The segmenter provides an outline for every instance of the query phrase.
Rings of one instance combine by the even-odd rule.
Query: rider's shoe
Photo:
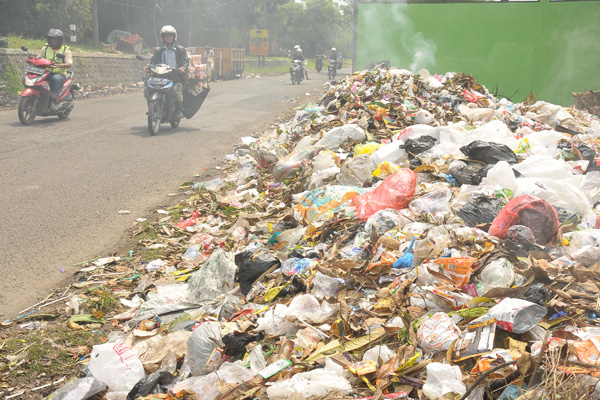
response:
[[[54,101],[50,101],[48,106],[51,111],[58,111],[58,106]]]
[[[178,118],[182,118],[183,116],[182,108],[183,104],[182,103],[178,103],[176,104],[176,108],[175,117]]]

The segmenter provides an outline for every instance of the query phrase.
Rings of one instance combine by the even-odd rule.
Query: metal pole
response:
[[[354,0],[353,3],[353,44],[352,67],[352,72],[357,71],[357,51],[358,45],[357,46],[358,25],[358,16],[359,4],[359,0]]]

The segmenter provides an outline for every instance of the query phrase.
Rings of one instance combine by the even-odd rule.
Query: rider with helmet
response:
[[[311,79],[308,76],[307,69],[305,65],[306,64],[306,60],[303,54],[303,52],[301,48],[297,45],[295,47],[295,51],[292,56],[292,61],[298,60],[302,62],[302,68],[304,72],[306,79]],[[290,68],[290,73],[291,71],[291,66]]]
[[[51,72],[49,75],[49,83],[52,101],[50,102],[49,107],[55,110],[57,107],[54,101],[57,97],[61,88],[67,79],[67,69],[72,67],[73,61],[71,52],[67,46],[63,44],[64,35],[62,31],[58,29],[52,28],[47,32],[47,44],[43,46],[37,55],[38,58],[44,58],[55,62],[55,66],[46,68]]]
[[[338,59],[338,55],[337,51],[335,47],[332,47],[328,58],[329,62],[337,63]]]
[[[172,25],[167,25],[162,27],[160,34],[163,46],[155,51],[150,62],[152,64],[165,64],[176,69],[177,73],[172,74],[174,85],[173,89],[175,93],[176,109],[176,116],[180,118],[183,116],[183,83],[187,82],[187,71],[189,64],[189,60],[186,49],[176,43],[177,35],[176,29]]]

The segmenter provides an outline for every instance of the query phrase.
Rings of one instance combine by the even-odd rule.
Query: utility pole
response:
[[[99,32],[98,19],[97,0],[93,0],[92,4],[93,24],[93,41],[95,46],[99,46],[100,45],[99,38]]]

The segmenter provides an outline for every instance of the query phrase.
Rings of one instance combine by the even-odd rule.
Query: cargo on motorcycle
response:
[[[182,117],[192,118],[202,105],[210,89],[206,79],[193,79],[191,83],[188,74],[190,62],[186,49],[176,43],[177,33],[174,27],[168,25],[161,28],[160,35],[164,45],[153,54],[149,65],[143,68],[146,72],[144,94],[148,104],[148,127],[151,134],[155,135],[159,133],[161,124],[168,123],[174,128],[178,127]]]
[[[64,33],[57,29],[51,29],[47,34],[47,44],[41,48],[36,57],[28,57],[23,82],[25,88],[21,93],[18,109],[18,116],[21,123],[25,125],[31,124],[37,116],[51,116],[55,115],[62,119],[66,119],[69,115],[73,108],[73,90],[79,89],[78,85],[73,84],[73,72],[68,70],[73,64],[71,52],[67,46],[63,44]],[[23,45],[21,49],[27,53],[28,49]]]

